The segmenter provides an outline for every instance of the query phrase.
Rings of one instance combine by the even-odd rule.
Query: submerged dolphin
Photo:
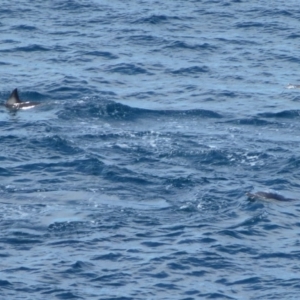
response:
[[[18,93],[17,88],[13,90],[8,99],[5,105],[7,108],[12,109],[28,109],[40,104],[39,102],[22,102],[19,97]]]
[[[289,84],[285,87],[288,89],[299,89],[300,87],[300,85],[294,84]]]
[[[270,192],[263,192],[249,193],[250,192],[246,193],[247,197],[251,200],[257,200],[255,199],[262,200],[270,200],[283,201],[287,202],[288,201],[293,201],[296,199],[287,198],[279,194]]]

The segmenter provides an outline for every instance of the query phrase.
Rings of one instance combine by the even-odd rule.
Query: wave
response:
[[[229,120],[224,122],[224,123],[240,125],[248,125],[263,126],[271,124],[275,123],[274,122],[270,122],[256,117],[252,117],[250,118],[242,118]]]
[[[86,104],[81,104],[70,107],[62,111],[58,112],[58,117],[62,119],[87,118],[108,118],[118,120],[142,118],[149,117],[175,117],[188,118],[192,116],[202,118],[216,118],[218,119],[223,117],[219,113],[209,110],[200,109],[180,110],[154,110],[138,108],[130,107],[130,106],[115,102],[110,102],[108,103],[91,103],[87,106]]]
[[[133,24],[153,24],[151,25],[158,24],[167,23],[167,22],[175,20],[180,20],[180,18],[178,17],[162,15],[150,15],[152,16],[140,18],[134,21]]]
[[[200,73],[205,73],[209,72],[209,68],[206,66],[194,66],[192,67],[182,68],[168,72],[176,75],[190,75]]]
[[[190,44],[180,41],[175,41],[173,42],[172,42],[167,46],[163,48],[168,49],[180,49],[197,50],[202,51],[207,50],[211,52],[212,51],[217,49],[217,47],[208,43],[198,44]]]
[[[131,75],[146,74],[151,75],[151,73],[149,72],[144,68],[135,64],[132,64],[122,63],[116,65],[107,67],[106,70],[109,72],[114,73],[118,73],[126,75]]]
[[[268,113],[263,113],[257,114],[261,117],[268,118],[290,118],[288,119],[298,118],[300,115],[300,110],[287,110],[283,111],[275,113],[267,112]]]
[[[25,25],[18,25],[11,27],[12,30],[23,31],[21,30],[26,31],[32,31],[37,30],[37,27],[33,26]]]

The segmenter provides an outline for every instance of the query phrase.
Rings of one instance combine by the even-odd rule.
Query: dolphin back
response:
[[[23,102],[21,101],[18,94],[17,88],[15,88],[10,95],[5,105],[8,109],[13,110],[24,109],[28,109],[40,104],[39,102],[29,102],[31,101]]]
[[[254,199],[263,200],[273,200],[286,202],[289,201],[294,201],[294,199],[288,198],[285,197],[279,194],[271,192],[259,192],[255,193],[246,193],[247,197],[251,200],[256,200]]]

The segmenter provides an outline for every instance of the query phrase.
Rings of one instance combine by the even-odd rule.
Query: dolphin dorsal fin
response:
[[[13,105],[19,103],[21,103],[21,101],[20,101],[18,93],[17,88],[15,88],[10,95],[9,99],[7,100],[6,105]]]

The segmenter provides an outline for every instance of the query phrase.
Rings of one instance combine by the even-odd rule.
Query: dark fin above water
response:
[[[15,105],[19,103],[21,103],[18,93],[17,88],[15,88],[10,95],[10,96],[6,103],[6,106],[11,106]]]
[[[266,200],[273,201],[271,200],[286,202],[290,201],[294,201],[296,199],[287,198],[279,194],[272,192],[263,192],[249,193],[250,192],[246,193],[247,197],[251,200]]]
[[[39,102],[22,102],[19,97],[18,93],[17,88],[15,88],[10,95],[5,105],[8,109],[13,110],[24,109],[28,109],[40,104]]]

